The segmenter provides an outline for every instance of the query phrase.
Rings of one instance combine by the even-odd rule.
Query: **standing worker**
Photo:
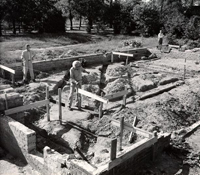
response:
[[[81,66],[81,62],[79,61],[75,61],[72,63],[72,67],[70,69],[70,92],[68,102],[68,106],[69,110],[72,110],[71,105],[72,107],[73,99],[73,94],[75,90],[76,89],[81,88],[82,84],[82,72],[88,73],[88,74],[90,73],[87,71]],[[75,107],[76,105],[80,111],[81,107],[81,95],[76,92],[77,94],[76,103]]]
[[[160,51],[162,47],[164,34],[163,33],[161,29],[158,35],[158,44]]]
[[[23,67],[23,83],[28,83],[28,70],[30,74],[30,76],[32,81],[35,82],[34,76],[33,67],[32,61],[35,56],[34,52],[29,49],[31,48],[29,44],[28,44],[24,47],[26,47],[26,50],[22,52],[21,59],[22,57]]]

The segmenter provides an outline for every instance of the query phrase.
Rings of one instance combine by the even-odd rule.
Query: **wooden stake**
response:
[[[121,118],[120,119],[120,132],[119,145],[119,151],[123,150],[122,149],[122,140],[123,136],[124,124],[124,117],[123,117]]]
[[[6,109],[8,109],[8,102],[7,99],[8,101],[7,94],[7,93],[5,93],[5,101]]]
[[[126,65],[128,65],[128,57],[126,60]]]
[[[132,137],[133,139],[134,132],[131,132],[129,136],[129,143],[133,142],[132,141]],[[137,117],[135,116],[132,126],[135,127],[137,119]]]
[[[12,76],[12,83],[14,87],[15,84],[15,75],[14,74],[10,75]]]
[[[50,108],[49,103],[47,104],[46,105],[47,117],[47,121],[50,121],[50,114],[49,110]],[[46,100],[50,99],[49,98],[49,86],[46,86]]]
[[[110,156],[110,160],[112,160],[116,159],[117,147],[117,139],[113,139],[111,142],[111,149]]]
[[[99,111],[99,120],[103,115],[103,102],[100,102]],[[103,96],[103,92],[101,92],[101,96]]]
[[[113,56],[113,53],[111,53],[111,62],[112,64],[114,60]]]
[[[185,58],[184,71],[184,80],[185,80],[186,68],[186,58]]]
[[[126,99],[127,95],[126,93],[123,97],[123,105],[125,108],[126,104]],[[127,87],[125,85],[125,91],[127,91]]]
[[[61,97],[62,99],[61,92],[62,91],[61,88],[58,89],[59,105],[59,120],[61,125],[62,123],[62,107],[61,102],[62,104],[62,100]]]

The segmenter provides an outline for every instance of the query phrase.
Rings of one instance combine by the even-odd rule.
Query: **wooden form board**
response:
[[[141,141],[134,144],[130,147],[131,148],[126,149],[126,153],[123,155],[110,162],[108,165],[108,168],[109,170],[120,164],[129,159],[135,155],[139,152],[146,148],[150,147],[157,142],[157,137],[152,137],[154,138],[148,139],[146,138],[141,140]]]
[[[136,132],[134,133],[142,135],[144,136],[148,138],[149,138],[153,137],[153,133],[151,133],[149,132],[136,127],[133,127],[131,124],[124,122],[124,129],[126,129],[132,132]],[[111,124],[113,124],[115,126],[120,127],[120,121],[112,119]]]
[[[15,74],[15,70],[12,69],[3,65],[0,65],[0,68],[5,70],[13,74]]]
[[[128,90],[125,90],[123,91],[112,94],[110,94],[103,97],[105,98],[109,100],[110,100],[123,96],[128,94]]]
[[[44,100],[30,104],[23,106],[18,107],[6,110],[5,111],[5,115],[9,115],[20,112],[34,108],[43,106],[49,104],[49,100],[47,99],[48,100]]]
[[[108,99],[102,97],[92,93],[84,90],[82,89],[78,89],[78,93],[79,93],[86,96],[90,97],[104,103],[108,103]]]
[[[133,54],[124,53],[118,52],[112,52],[112,54],[117,55],[131,57],[133,57]]]

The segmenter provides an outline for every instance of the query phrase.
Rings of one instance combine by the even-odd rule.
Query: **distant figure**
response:
[[[26,47],[26,50],[22,52],[21,59],[22,59],[23,67],[23,83],[28,83],[28,70],[30,74],[30,76],[32,81],[35,82],[34,74],[33,70],[33,66],[32,61],[35,56],[34,52],[29,49],[31,48],[29,44],[28,44],[24,47]]]
[[[70,92],[68,102],[68,106],[69,110],[73,110],[71,108],[73,101],[73,96],[75,89],[81,88],[82,86],[82,72],[88,73],[89,75],[89,72],[85,70],[82,66],[80,61],[75,61],[72,63],[72,67],[70,69]],[[75,106],[77,106],[80,111],[81,107],[81,95],[77,93],[76,103]]]
[[[161,50],[161,48],[163,43],[163,39],[164,35],[161,29],[160,32],[158,35],[158,45]]]

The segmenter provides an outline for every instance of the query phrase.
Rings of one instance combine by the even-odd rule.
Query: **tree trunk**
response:
[[[71,10],[69,12],[70,27],[70,30],[73,30],[73,18]]]
[[[79,23],[79,31],[81,29],[82,17],[80,14]]]
[[[86,28],[87,32],[87,33],[91,33],[91,31],[93,23],[92,19],[89,17],[88,19],[87,30]]]
[[[112,28],[113,24],[113,20],[111,16],[109,23],[110,28]],[[112,9],[113,0],[110,0],[110,9]]]
[[[13,24],[13,34],[16,34],[16,23],[14,18],[12,22]]]
[[[2,36],[2,20],[0,18],[0,36]]]

